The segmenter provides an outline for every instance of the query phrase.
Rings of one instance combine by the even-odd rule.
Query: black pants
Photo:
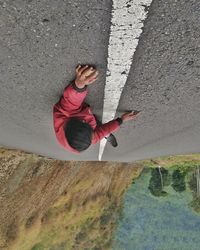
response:
[[[95,114],[93,114],[95,117],[97,124],[97,126],[102,125],[102,123],[97,117]]]

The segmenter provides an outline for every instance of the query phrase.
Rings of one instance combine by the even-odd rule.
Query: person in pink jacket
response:
[[[118,145],[112,132],[116,132],[120,127],[123,121],[127,121],[133,119],[138,115],[132,112],[124,113],[122,116],[103,124],[98,120],[96,116],[92,113],[90,105],[85,102],[84,101],[88,92],[87,85],[91,84],[96,80],[99,73],[94,67],[90,67],[87,65],[83,66],[79,65],[76,68],[76,77],[64,90],[63,94],[60,99],[53,107],[53,117],[54,129],[57,140],[61,146],[71,152],[78,154],[83,151],[87,149],[91,144],[95,144],[101,140],[102,138],[106,138],[114,147]]]

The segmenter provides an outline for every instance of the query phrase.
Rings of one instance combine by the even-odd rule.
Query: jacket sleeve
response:
[[[66,111],[67,112],[72,112],[78,110],[83,102],[86,96],[88,91],[87,89],[87,85],[83,88],[81,88],[81,89],[76,86],[74,81],[73,80],[64,90],[63,95],[60,100],[59,103],[62,109]]]
[[[115,119],[106,123],[96,127],[93,133],[92,144],[95,144],[102,139],[110,134],[110,133],[115,132],[118,130],[119,130],[121,123],[122,125],[122,119],[120,118],[116,118],[118,119]]]

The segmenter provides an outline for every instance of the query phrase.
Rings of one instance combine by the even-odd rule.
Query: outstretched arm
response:
[[[88,65],[84,66],[79,65],[76,69],[76,76],[75,80],[70,83],[64,90],[63,95],[60,100],[58,106],[60,106],[63,111],[67,114],[71,112],[78,111],[78,110],[83,102],[88,92],[87,88],[87,84],[88,85],[92,83],[97,79],[98,71],[93,68],[94,67],[89,67]]]
[[[137,117],[140,112],[141,111],[133,111],[129,112],[125,112],[122,116],[115,119],[106,123],[96,127],[93,133],[92,142],[92,144],[96,144],[99,141],[111,133],[116,131],[119,130],[121,124],[125,121],[133,120],[133,119],[137,118]]]
[[[60,105],[64,111],[70,113],[78,110],[83,102],[88,92],[87,87],[88,86],[86,86],[82,88],[78,88],[74,81],[73,80],[64,90],[63,95],[60,100]]]
[[[117,132],[115,131],[119,130],[121,123],[122,125],[122,120],[121,118],[117,118],[117,119],[112,120],[106,123],[96,127],[93,133],[92,142],[92,144],[96,144],[99,141],[113,132]]]

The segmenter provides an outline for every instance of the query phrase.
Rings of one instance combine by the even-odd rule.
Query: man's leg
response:
[[[118,143],[117,145],[117,141],[114,135],[111,133],[111,134],[105,137],[105,138],[109,143],[110,141],[110,143],[113,147],[117,147]],[[95,117],[97,123],[97,127],[98,126],[102,125],[102,123],[97,117],[95,114],[93,114]]]
[[[98,126],[102,125],[102,123],[97,117],[95,114],[93,114],[95,117],[97,123],[97,127]]]

